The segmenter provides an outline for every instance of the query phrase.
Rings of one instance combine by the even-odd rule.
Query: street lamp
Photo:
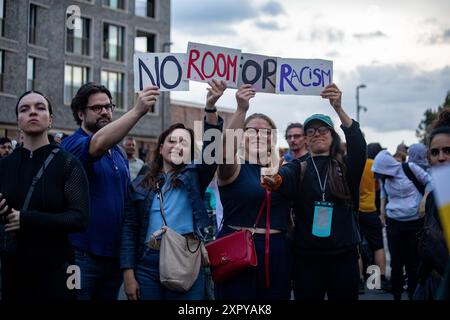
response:
[[[365,84],[361,84],[357,86],[356,91],[356,97],[357,115],[357,122],[359,123],[360,118],[359,115],[361,109],[367,112],[367,108],[359,104],[359,89],[362,88],[366,88],[366,86]]]

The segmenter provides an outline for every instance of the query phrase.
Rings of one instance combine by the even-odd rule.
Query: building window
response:
[[[28,57],[27,60],[27,91],[29,90],[33,90],[36,88],[35,73],[35,61],[36,59],[32,57]]]
[[[153,34],[138,30],[136,34],[135,43],[135,51],[140,52],[155,52],[155,34]]]
[[[103,5],[115,9],[125,10],[125,0],[103,0]]]
[[[37,17],[37,6],[33,4],[30,4],[29,17],[29,38],[28,40],[30,44],[36,44],[36,37]]]
[[[81,55],[90,55],[91,22],[90,19],[85,18],[81,18],[80,28],[71,29],[67,28],[67,32],[66,51],[70,53],[73,53]]]
[[[87,67],[78,66],[66,64],[65,67],[64,83],[65,81],[64,90],[64,104],[70,104],[73,98],[80,87],[84,84],[90,81],[89,78],[89,68]]]
[[[5,22],[4,24],[5,14],[5,1],[7,0],[0,0],[0,37],[3,37],[4,35],[4,28]]]
[[[115,104],[118,109],[124,110],[124,75],[123,73],[103,70],[101,73],[101,81],[103,85],[107,87],[110,91],[113,99],[113,103]]]
[[[148,17],[155,18],[155,0],[136,0],[135,5],[135,14],[138,16]]]
[[[103,58],[116,61],[124,61],[124,39],[125,29],[126,28],[106,23],[104,23],[103,32]]]
[[[0,91],[1,93],[4,89],[3,86],[4,80],[3,82],[4,74],[4,70],[5,52],[2,50],[0,50]]]

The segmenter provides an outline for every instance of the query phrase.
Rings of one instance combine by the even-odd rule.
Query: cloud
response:
[[[178,32],[191,32],[203,34],[213,33],[218,34],[233,34],[236,25],[244,21],[253,19],[259,16],[258,11],[249,2],[240,0],[212,1],[192,0],[188,1],[182,0],[173,0],[172,9],[172,28]]]
[[[328,52],[324,55],[331,58],[336,58],[341,56],[339,52],[337,51],[331,51],[329,52]]]
[[[361,33],[353,34],[353,37],[358,39],[361,40],[367,40],[379,38],[384,38],[388,36],[380,30],[377,30],[377,31],[369,33]]]
[[[340,43],[344,41],[345,35],[343,31],[334,29],[335,28],[327,27],[313,27],[313,28],[310,32],[309,36],[311,41],[322,41],[332,43]]]
[[[285,12],[282,6],[279,2],[274,1],[270,1],[261,7],[261,11],[272,16],[276,16],[284,13]]]
[[[283,30],[283,28],[279,26],[277,22],[273,21],[266,21],[268,22],[261,21],[257,21],[255,24],[257,28],[259,28],[265,30],[276,31]]]
[[[449,44],[450,42],[450,28],[448,28],[435,33],[427,34],[421,34],[419,37],[418,42],[421,43],[428,45]]]
[[[342,82],[345,105],[355,106],[355,100],[354,95],[358,84],[363,83],[368,86],[360,91],[360,104],[368,108],[367,113],[361,112],[361,118],[365,125],[379,131],[412,130],[416,129],[426,108],[435,108],[442,103],[447,92],[450,88],[450,66],[430,71],[421,71],[415,64],[399,64],[395,65],[374,65],[357,67],[355,72],[345,75]],[[356,110],[356,106],[350,109]]]

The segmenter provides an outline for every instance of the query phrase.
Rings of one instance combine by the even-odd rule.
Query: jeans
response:
[[[123,276],[120,267],[118,258],[102,257],[78,250],[75,250],[75,260],[81,271],[81,289],[77,293],[77,300],[117,300],[120,287],[123,281]]]
[[[135,276],[140,288],[140,300],[202,300],[206,299],[205,290],[205,279],[203,270],[201,267],[197,279],[190,290],[186,292],[177,292],[169,290],[160,283],[159,276],[159,255],[160,251],[148,248],[146,248],[143,256],[137,264],[135,268]]]

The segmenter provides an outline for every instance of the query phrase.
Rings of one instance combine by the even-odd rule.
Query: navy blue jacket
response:
[[[120,263],[121,269],[134,269],[136,263],[144,252],[149,220],[149,211],[156,194],[154,190],[144,188],[140,184],[144,176],[142,175],[135,179],[129,188],[128,198],[125,205],[125,211],[124,220],[122,226],[122,235],[120,255]],[[203,163],[199,164],[192,164],[186,165],[176,178],[183,188],[188,192],[193,212],[195,233],[200,239],[204,238],[205,229],[209,226],[210,221],[204,205],[203,199],[206,189],[213,178],[217,167],[217,163],[209,164]],[[223,125],[223,119],[219,118],[219,125],[212,125],[204,121],[204,131],[211,129],[219,129],[221,132]],[[203,141],[203,150],[214,141]]]

